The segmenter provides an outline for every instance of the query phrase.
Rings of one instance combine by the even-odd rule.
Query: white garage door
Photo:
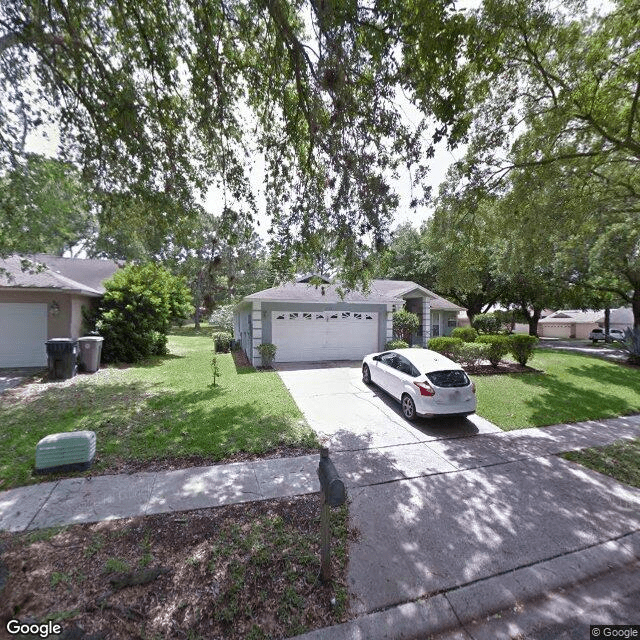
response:
[[[378,314],[370,312],[330,311],[300,312],[294,311],[272,312],[272,341],[277,347],[276,362],[310,361],[359,359],[369,353],[378,351]]]
[[[47,305],[31,303],[0,303],[0,367],[21,367],[42,366],[46,365],[47,315]]]

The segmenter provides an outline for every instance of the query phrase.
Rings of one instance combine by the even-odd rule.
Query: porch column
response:
[[[428,344],[428,341],[431,335],[431,312],[430,303],[428,299],[424,298],[422,308],[422,334],[423,346],[426,348]]]
[[[262,326],[261,303],[260,301],[252,301],[252,364],[255,366],[261,366],[261,356],[258,347],[262,342]]]
[[[390,304],[387,304],[387,312],[386,333],[386,337],[385,342],[382,346],[383,350],[385,348],[385,344],[393,339],[393,318],[392,320],[393,313],[393,309],[394,305]]]

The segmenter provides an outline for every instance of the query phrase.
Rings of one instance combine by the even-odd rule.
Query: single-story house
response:
[[[600,326],[599,321],[604,322],[602,311],[559,310],[540,320],[538,324],[538,335],[541,337],[574,338],[587,339],[591,331]]]
[[[368,353],[384,350],[385,343],[392,339],[392,313],[403,307],[417,314],[421,325],[412,340],[413,344],[425,346],[430,336],[449,335],[456,326],[456,316],[462,308],[411,281],[373,280],[368,293],[353,290],[341,293],[340,286],[325,278],[309,282],[310,276],[297,281],[264,290],[245,297],[237,306],[234,313],[234,334],[252,363],[257,366],[261,364],[258,346],[262,343],[274,343],[277,348],[275,362],[343,360],[359,359]]]
[[[106,292],[102,283],[113,275],[120,266],[117,262],[106,260],[65,258],[43,254],[35,254],[27,257],[13,256],[0,260],[0,367],[33,367],[46,365],[46,340],[54,338],[77,338],[82,334],[82,306],[89,307]],[[24,271],[23,264],[25,259],[30,261],[31,267]]]
[[[634,324],[633,312],[630,307],[622,307],[610,310],[610,317],[609,319],[610,329],[618,329],[624,332],[627,328],[632,329]],[[601,316],[598,320],[599,326],[604,328],[605,321],[604,318],[604,312],[600,311]]]

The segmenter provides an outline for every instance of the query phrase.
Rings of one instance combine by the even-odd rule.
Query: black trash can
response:
[[[46,342],[49,376],[54,379],[67,379],[75,376],[77,371],[78,341],[68,338],[51,339]]]

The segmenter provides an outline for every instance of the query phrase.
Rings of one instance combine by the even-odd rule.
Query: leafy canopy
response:
[[[308,254],[308,239],[328,229],[333,239],[327,246],[348,285],[362,279],[367,248],[380,243],[399,200],[389,185],[401,164],[412,167],[420,182],[434,143],[447,135],[452,145],[462,138],[469,119],[460,115],[465,105],[465,74],[460,68],[460,56],[474,57],[466,45],[470,24],[450,0],[386,0],[382,2],[323,0],[127,0],[106,4],[97,0],[53,0],[47,3],[18,0],[0,5],[0,155],[5,169],[23,162],[25,135],[47,122],[60,129],[61,155],[81,167],[84,179],[93,186],[101,223],[122,234],[168,242],[176,229],[187,228],[197,211],[193,204],[213,186],[218,190],[220,209],[249,220],[256,212],[256,200],[249,179],[252,155],[264,157],[266,205],[273,222],[273,250],[280,273],[291,273],[296,260]],[[414,127],[402,119],[401,94],[420,106],[423,116]]]

